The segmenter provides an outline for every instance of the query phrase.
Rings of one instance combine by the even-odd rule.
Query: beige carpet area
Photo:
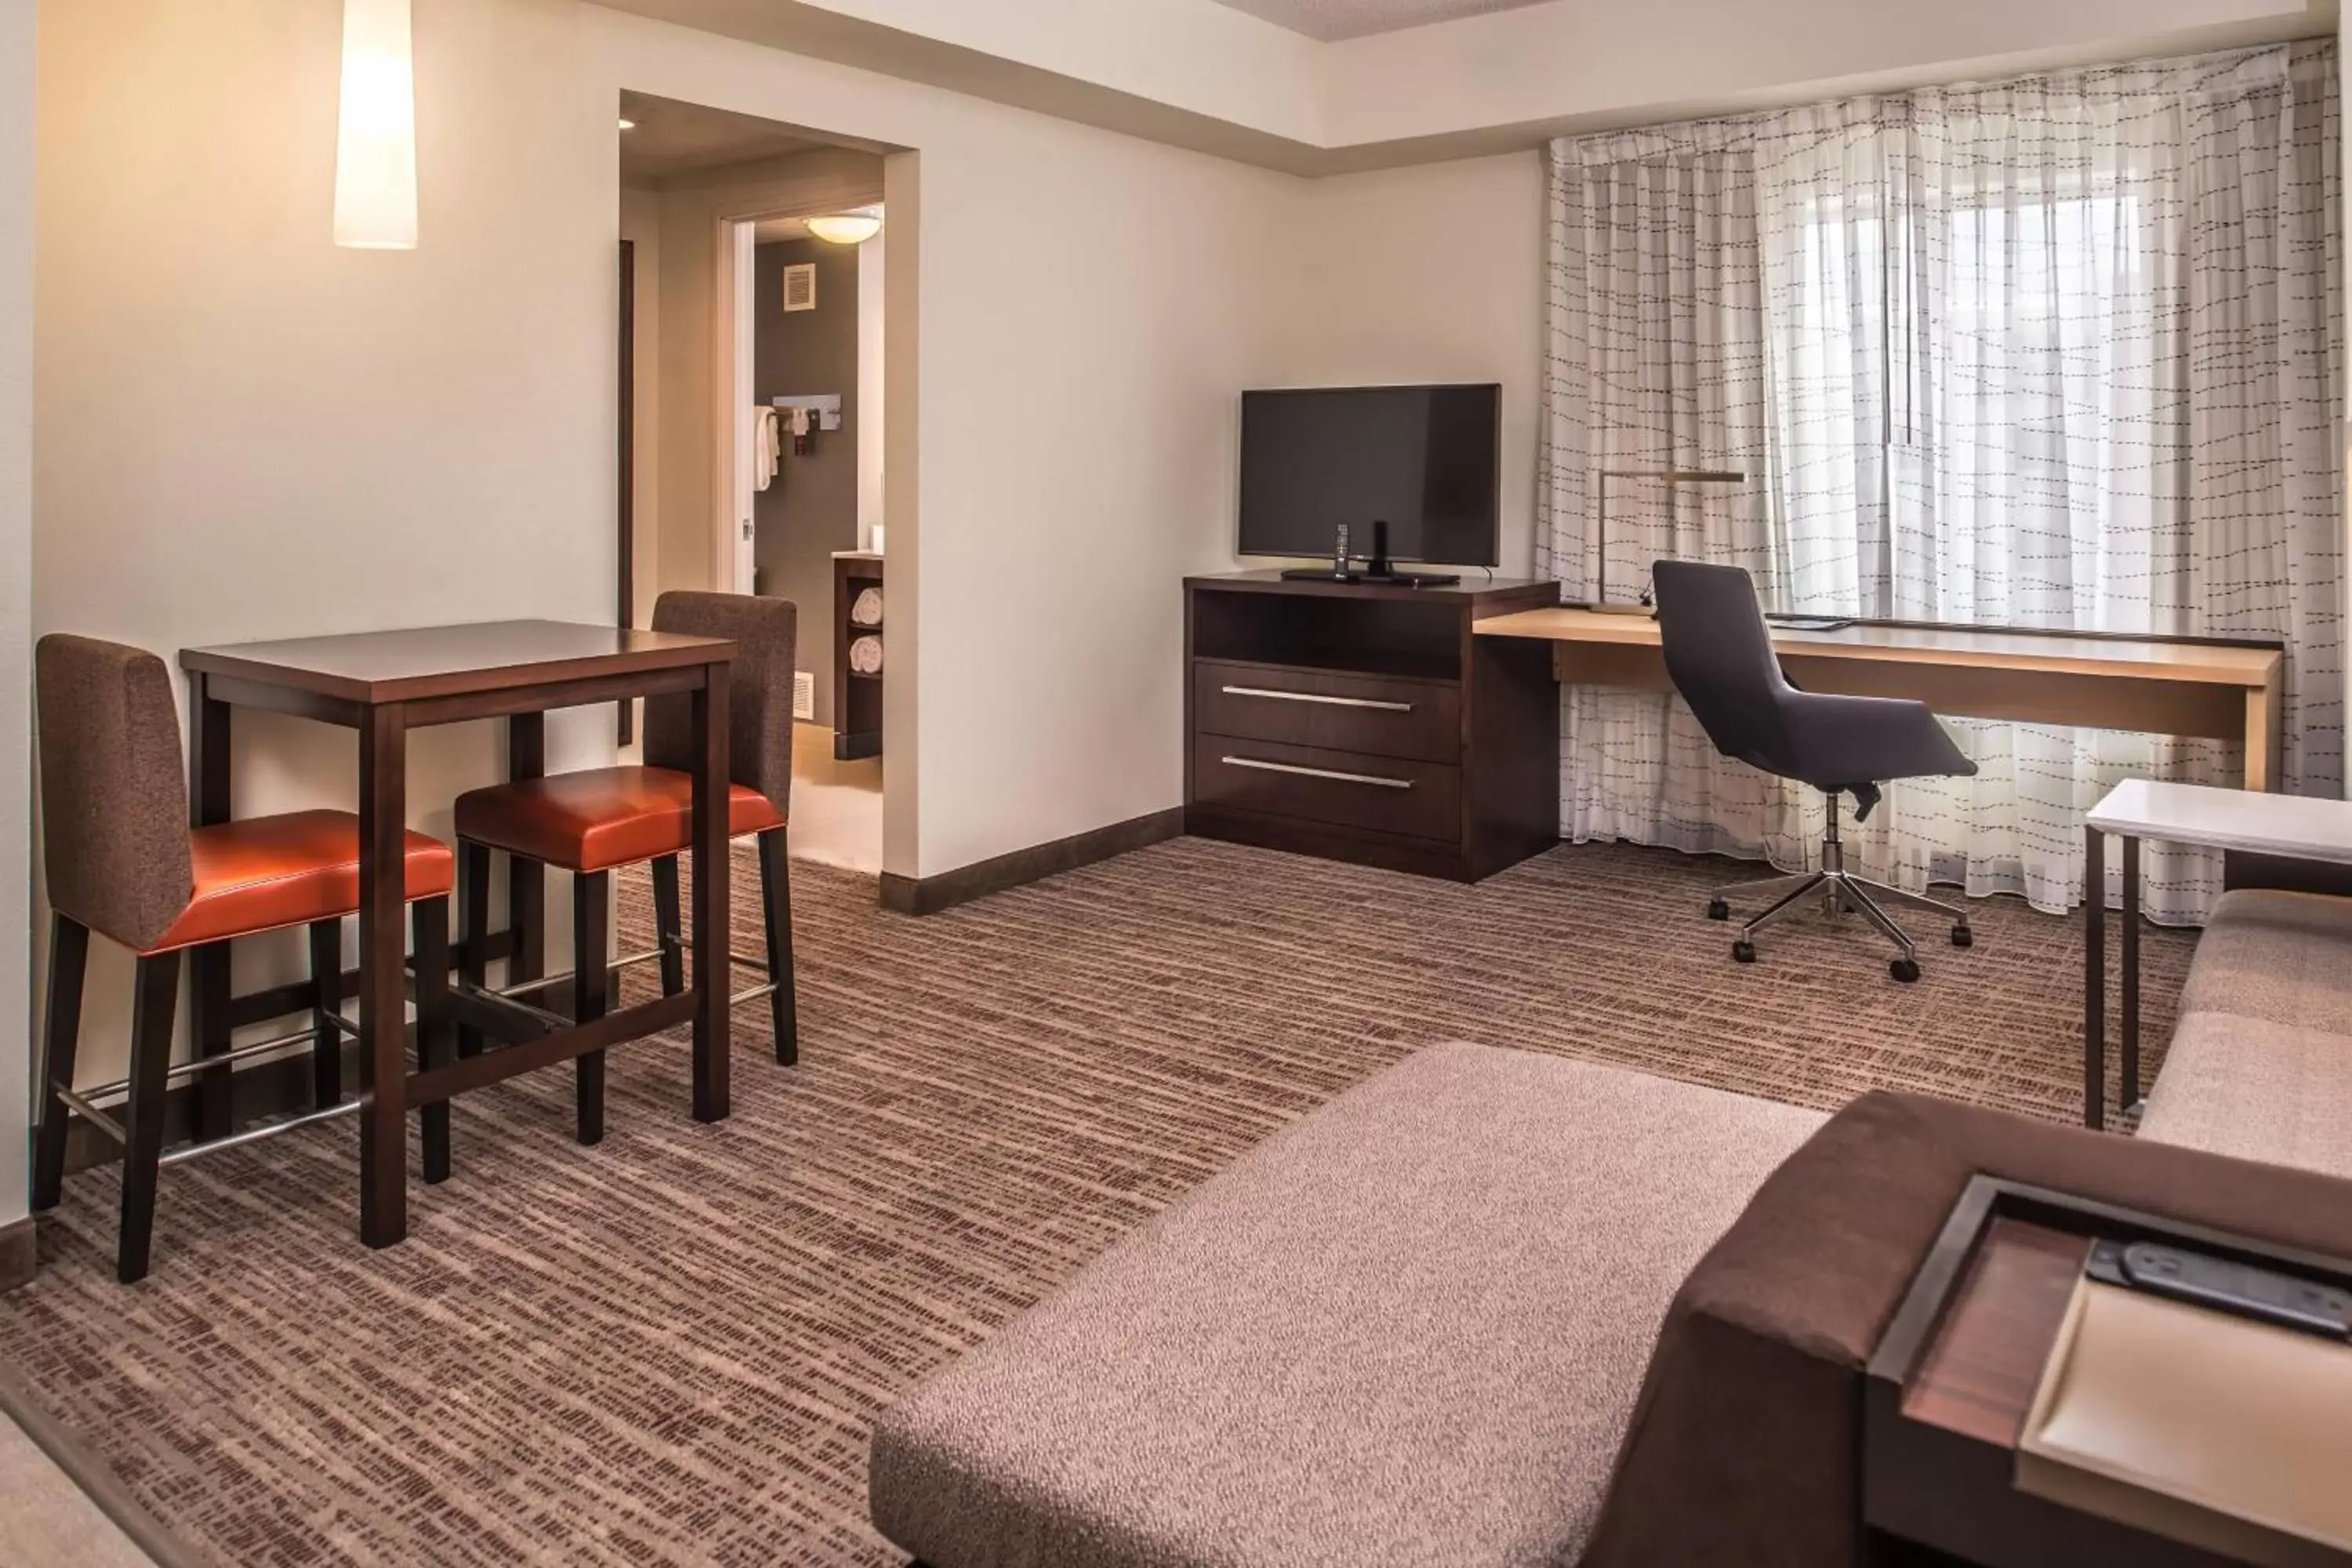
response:
[[[1426,1042],[1452,1037],[1560,1052],[1827,1108],[1873,1085],[1928,1090],[2068,1121],[2079,1114],[2080,926],[2000,900],[1979,906],[1974,950],[1923,944],[1928,977],[1899,987],[1866,931],[1807,921],[1772,936],[1755,967],[1729,963],[1727,929],[1699,918],[1707,886],[1744,868],[1626,847],[1564,848],[1472,888],[1184,839],[920,921],[877,911],[870,880],[824,866],[795,866],[803,1065],[772,1064],[763,1005],[738,1013],[734,1117],[707,1129],[690,1121],[683,1047],[652,1041],[614,1053],[609,1139],[593,1151],[572,1144],[569,1072],[541,1075],[459,1101],[456,1178],[412,1192],[412,1238],[375,1254],[354,1239],[355,1132],[343,1121],[169,1172],[150,1280],[124,1289],[110,1276],[112,1174],[81,1174],[42,1233],[43,1273],[0,1304],[0,1354],[164,1522],[223,1564],[867,1564],[899,1561],[864,1521],[866,1436],[871,1415],[926,1372],[978,1342],[1125,1231],[1276,1128]],[[2190,938],[2155,931],[2147,943],[2151,1038],[2165,1039]],[[650,921],[642,882],[624,889],[625,940],[639,947]],[[751,945],[749,856],[738,858],[740,949]]]

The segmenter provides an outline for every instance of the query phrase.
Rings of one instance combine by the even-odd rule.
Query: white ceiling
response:
[[[1296,174],[1316,176],[1535,149],[1551,138],[1948,82],[2335,35],[2339,0],[597,0],[606,7]],[[1139,47],[1136,17],[1150,17],[1149,47]]]
[[[1318,40],[1334,41],[1524,7],[1546,0],[1216,0],[1221,4]]]
[[[625,184],[650,184],[703,170],[815,151],[835,144],[799,133],[794,128],[738,113],[625,90],[620,96],[620,116],[633,126],[619,135],[620,164]]]

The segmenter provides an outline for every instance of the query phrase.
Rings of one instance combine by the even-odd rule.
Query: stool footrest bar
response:
[[[70,1089],[59,1088],[55,1091],[64,1104],[118,1142],[127,1144],[127,1132],[122,1125],[83,1096]]]
[[[511,1000],[572,982],[576,972],[572,969],[565,969],[496,989],[489,993]],[[652,961],[661,956],[659,949],[650,949],[638,952],[621,956],[611,961],[610,967],[616,971]]]
[[[461,980],[451,986],[450,997],[460,1005],[459,1019],[466,1023],[464,1004],[491,1007],[512,1021],[534,1024],[542,1030],[571,1027],[574,1021],[560,1014],[520,1000],[504,991],[479,987]],[[568,981],[569,974],[561,977]]]
[[[763,973],[767,971],[768,965],[763,955],[730,950],[730,960],[734,964],[756,969]],[[675,939],[675,944],[682,952],[691,953],[694,944],[690,940]]]
[[[221,1138],[179,1147],[163,1154],[159,1163],[167,1166],[251,1143],[317,1123],[357,1113],[365,1101],[354,1098],[340,1103],[250,1127]]]

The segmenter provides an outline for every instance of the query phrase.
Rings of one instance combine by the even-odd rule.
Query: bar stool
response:
[[[52,911],[49,977],[32,1208],[52,1209],[61,1197],[69,1115],[78,1115],[124,1146],[117,1272],[125,1284],[146,1276],[160,1167],[358,1110],[341,1097],[341,1036],[354,1029],[341,1015],[341,921],[359,909],[359,819],[350,812],[316,809],[192,828],[180,728],[166,666],[147,651],[67,633],[41,637],[36,652],[46,874]],[[310,930],[311,1028],[173,1067],[170,1061],[183,952],[297,925]],[[172,1084],[305,1039],[311,1041],[314,1108],[307,1114],[162,1153],[166,1098]],[[89,935],[94,931],[136,953],[130,1068],[126,1079],[82,1091],[74,1088]],[[414,831],[406,835],[405,885],[412,907],[420,1038],[438,1027],[447,977],[447,900],[455,865],[449,848]],[[121,1094],[121,1121],[99,1102]]]
[[[675,694],[646,700],[644,764],[591,769],[467,791],[456,803],[462,984],[483,986],[491,853],[497,850],[572,874],[574,971],[508,988],[509,996],[572,980],[577,1022],[604,1016],[619,968],[658,957],[664,994],[676,995],[684,986],[678,859],[690,845],[692,820],[690,698]],[[655,631],[726,638],[739,644],[730,690],[730,837],[757,834],[766,931],[766,958],[732,953],[732,961],[766,971],[767,982],[730,997],[731,1005],[768,997],[779,1063],[797,1061],[787,847],[796,616],[789,600],[676,590],[659,596],[652,617]],[[655,949],[614,962],[609,948],[610,878],[614,869],[652,861],[658,942]],[[600,1050],[576,1058],[576,1133],[580,1143],[596,1144],[604,1134],[604,1054]],[[446,1160],[446,1135],[427,1124],[426,1166]],[[482,1048],[478,1033],[459,1027],[458,1052],[468,1056]]]

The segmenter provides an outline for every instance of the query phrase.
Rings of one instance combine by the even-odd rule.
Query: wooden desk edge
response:
[[[1818,640],[1802,633],[1775,634],[1775,648],[1785,658],[1817,658],[2016,670],[2039,673],[2095,675],[2125,679],[2167,680],[2227,686],[2261,695],[2273,704],[2283,683],[2284,649],[2248,643],[2164,643],[2154,639],[2134,645],[2145,647],[2179,647],[2183,654],[2178,660],[2121,659],[2074,652],[2042,655],[2011,651],[1916,647],[1890,642],[1850,643]],[[1473,635],[1635,647],[1659,646],[1655,621],[1627,616],[1623,633],[1592,623],[1563,623],[1558,616],[1580,613],[1544,608],[1485,617],[1473,621]],[[2065,638],[2077,634],[2020,629],[1996,631],[1955,626],[1942,635]],[[2196,658],[2199,650],[2240,657],[2225,660]]]

